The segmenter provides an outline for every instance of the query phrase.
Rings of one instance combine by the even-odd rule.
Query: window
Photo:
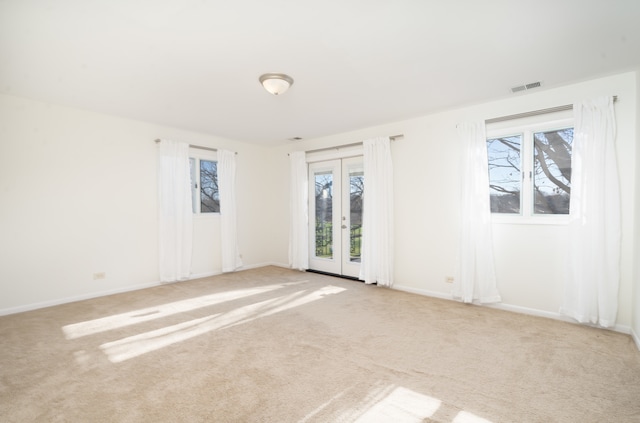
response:
[[[488,131],[487,147],[489,174],[491,212],[503,216],[521,216],[527,218],[549,215],[554,216],[569,215],[571,189],[571,158],[573,139],[573,131],[572,122],[563,121],[564,125],[554,124],[537,124],[496,131]]]
[[[533,133],[534,151],[533,177],[534,201],[534,214],[569,214],[571,187],[571,158],[573,139],[573,127],[559,130]]]
[[[190,160],[190,164],[192,188],[192,209],[194,214],[215,213],[219,213],[220,209],[217,172],[217,161],[208,158],[192,157]]]

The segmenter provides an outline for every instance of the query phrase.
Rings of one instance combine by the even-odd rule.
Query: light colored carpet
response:
[[[551,320],[440,300],[315,274],[266,267],[0,317],[0,422],[453,422],[457,423],[548,422],[640,422],[640,354],[628,335]]]

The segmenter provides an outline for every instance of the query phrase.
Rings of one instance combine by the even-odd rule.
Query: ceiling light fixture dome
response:
[[[282,73],[267,73],[260,76],[259,81],[268,92],[274,95],[279,95],[287,91],[294,81],[292,77]]]

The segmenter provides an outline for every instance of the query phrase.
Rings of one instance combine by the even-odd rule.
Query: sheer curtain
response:
[[[460,173],[461,177],[460,229],[458,263],[453,289],[453,296],[466,303],[470,303],[474,301],[481,303],[490,303],[502,301],[497,289],[494,263],[491,222],[489,183],[488,176],[488,162],[484,122],[458,124],[458,133],[462,148]]]
[[[309,243],[308,210],[308,175],[305,152],[300,151],[289,154],[290,164],[290,229],[289,252],[289,264],[291,268],[302,270],[308,269],[309,265]]]
[[[220,228],[221,234],[222,268],[222,272],[233,272],[242,266],[237,240],[236,209],[236,192],[235,188],[236,174],[236,156],[234,152],[223,150],[219,150],[217,154],[218,160],[217,170],[218,176],[220,207]]]
[[[191,188],[189,154],[189,144],[168,140],[162,140],[158,147],[158,191],[159,213],[159,266],[160,282],[170,282],[189,279],[190,274],[192,250],[192,211]]]
[[[612,96],[573,104],[575,122],[572,158],[571,197],[569,231],[569,269],[561,312],[583,323],[591,323],[610,328],[616,322],[618,294],[621,232],[619,183],[615,150],[615,120]]]
[[[393,171],[390,147],[390,141],[388,137],[365,140],[363,144],[364,176],[364,193],[362,228],[362,258],[359,278],[368,284],[375,283],[382,286],[391,286],[393,282],[393,209],[394,205],[393,192]]]

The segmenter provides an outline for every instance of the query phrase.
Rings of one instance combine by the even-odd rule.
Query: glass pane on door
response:
[[[347,158],[309,163],[309,268],[318,271],[357,278],[360,270],[364,181],[362,157]]]
[[[333,172],[329,171],[319,172],[314,173],[315,191],[315,256],[321,258],[333,258],[333,216],[332,212],[333,208]]]
[[[349,246],[350,262],[361,262],[361,256],[362,222],[362,216],[364,193],[364,174],[362,168],[351,168],[349,171],[350,197],[349,204],[350,228],[349,229],[350,245]]]

